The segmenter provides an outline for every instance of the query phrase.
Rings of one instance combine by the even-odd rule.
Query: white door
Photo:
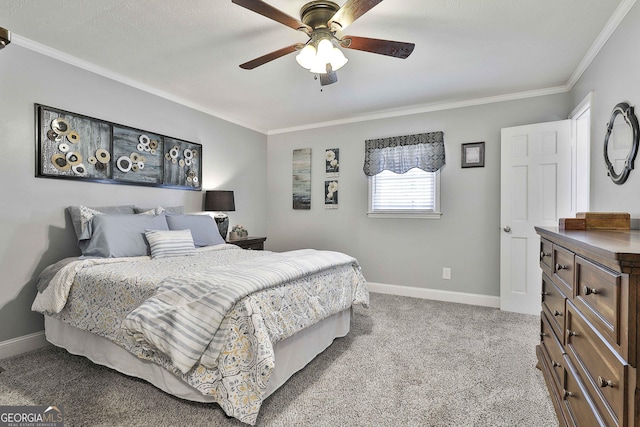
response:
[[[502,310],[539,315],[541,308],[541,271],[539,265],[539,237],[534,230],[534,226],[558,226],[558,218],[569,217],[571,209],[571,120],[566,120],[501,129],[501,243],[500,306]]]

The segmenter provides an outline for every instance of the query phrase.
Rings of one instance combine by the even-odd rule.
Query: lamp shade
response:
[[[205,211],[216,211],[220,212],[229,211],[235,211],[234,192],[225,190],[213,190],[211,191],[206,191],[205,197],[204,208]]]

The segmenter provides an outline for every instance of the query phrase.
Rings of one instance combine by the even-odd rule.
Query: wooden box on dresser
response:
[[[639,354],[640,292],[640,230],[615,230],[560,231],[554,228],[535,227],[540,237],[540,265],[542,269],[542,302],[540,343],[537,347],[538,366],[542,371],[561,426],[640,426],[640,396],[637,389],[638,382],[637,373]]]

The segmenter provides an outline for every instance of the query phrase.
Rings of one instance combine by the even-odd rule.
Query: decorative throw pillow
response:
[[[168,231],[158,230],[149,230],[144,233],[150,246],[151,258],[162,258],[178,256],[187,256],[195,254],[195,248],[193,239],[190,230],[172,230]]]

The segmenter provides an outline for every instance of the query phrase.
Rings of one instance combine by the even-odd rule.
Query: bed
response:
[[[45,269],[38,280],[38,293],[31,309],[44,314],[46,339],[72,353],[85,356],[94,362],[147,381],[166,392],[188,400],[217,403],[227,415],[249,424],[255,424],[262,401],[338,338],[349,333],[352,305],[357,304],[368,306],[366,283],[356,259],[342,253],[307,249],[280,253],[243,250],[222,240],[211,217],[203,215],[184,215],[181,211],[162,208],[142,209],[127,206],[107,208],[70,207],[69,211],[83,256],[65,259]]]

